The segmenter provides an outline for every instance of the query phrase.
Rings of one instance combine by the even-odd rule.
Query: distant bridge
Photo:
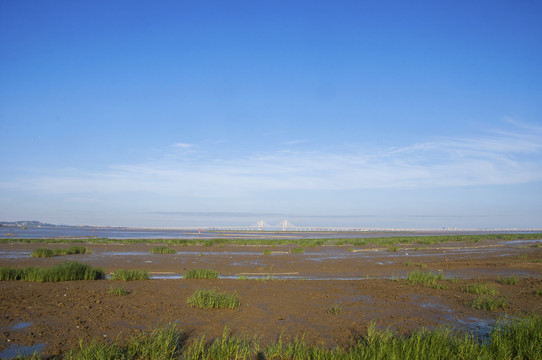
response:
[[[373,231],[378,229],[355,227],[338,227],[320,226],[316,227],[306,226],[297,226],[286,220],[284,220],[277,224],[269,224],[260,219],[256,224],[245,226],[228,226],[202,227],[197,229],[212,231],[286,231],[297,232],[295,231],[304,232],[354,232]]]
[[[347,227],[325,226],[297,226],[286,220],[276,224],[269,224],[260,219],[257,223],[250,225],[228,226],[213,226],[191,227],[176,227],[176,229],[203,231],[224,231],[271,232],[283,231],[294,232],[371,232],[380,231],[393,232],[416,231],[441,232],[481,232],[485,233],[498,232],[542,232],[542,229],[522,229],[518,228],[498,229],[480,229],[456,228],[444,227],[439,229],[433,228],[391,228]]]

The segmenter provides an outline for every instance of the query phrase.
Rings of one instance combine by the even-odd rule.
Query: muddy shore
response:
[[[162,324],[174,322],[189,336],[196,337],[206,334],[207,339],[221,335],[225,327],[234,335],[259,336],[264,343],[276,340],[280,334],[285,342],[303,334],[306,341],[331,346],[348,344],[352,338],[363,336],[368,324],[374,320],[380,328],[390,327],[400,333],[407,333],[420,326],[432,327],[444,325],[484,335],[496,320],[505,315],[520,316],[533,313],[542,314],[542,261],[542,240],[527,241],[486,241],[475,243],[444,243],[432,245],[400,245],[392,251],[383,247],[322,246],[305,248],[304,252],[292,253],[293,246],[169,246],[177,250],[177,254],[160,255],[149,252],[157,244],[91,244],[85,245],[95,251],[91,254],[62,256],[50,258],[30,258],[31,250],[40,247],[66,247],[70,244],[0,244],[0,267],[38,266],[43,267],[66,261],[78,261],[102,268],[109,272],[122,268],[148,270],[155,279],[146,281],[114,282],[107,280],[51,283],[35,283],[8,281],[0,282],[0,352],[18,346],[39,346],[42,356],[53,356],[78,346],[79,339],[99,338],[108,340],[150,330]],[[213,289],[239,294],[242,306],[237,310],[201,310],[190,307],[185,301],[195,289]],[[490,283],[508,303],[504,308],[494,311],[472,309],[468,304],[478,295],[464,292],[465,286],[479,282]],[[414,269],[445,274],[444,290],[409,284],[404,278]],[[188,280],[180,278],[183,272],[193,268],[209,268],[218,271],[222,278],[214,280]],[[111,285],[119,285],[128,290],[128,295],[118,297],[107,294]],[[513,275],[521,281],[516,285],[501,284],[499,278]],[[329,313],[329,309],[336,305],[341,309],[338,314]]]

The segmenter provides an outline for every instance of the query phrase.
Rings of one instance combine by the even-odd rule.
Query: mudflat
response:
[[[164,324],[173,323],[189,337],[199,337],[205,334],[208,339],[221,335],[225,328],[234,335],[260,337],[263,343],[275,341],[280,335],[285,342],[302,335],[308,343],[345,346],[352,340],[364,335],[370,322],[375,322],[379,328],[390,328],[399,333],[406,334],[419,327],[447,326],[485,336],[496,320],[506,315],[513,317],[542,313],[542,240],[500,241],[491,240],[473,243],[459,242],[424,245],[409,244],[390,247],[366,246],[318,246],[299,249],[298,245],[265,246],[259,245],[169,246],[178,252],[174,254],[152,254],[151,249],[160,244],[91,243],[84,245],[94,253],[43,258],[31,258],[31,250],[43,247],[54,249],[71,246],[67,244],[32,244],[16,243],[0,244],[0,267],[48,266],[67,261],[76,261],[103,268],[109,273],[118,269],[143,269],[150,272],[152,279],[126,282],[106,280],[47,283],[0,281],[0,351],[19,346],[40,346],[42,356],[55,356],[78,346],[80,339],[122,339],[137,332],[146,332]],[[241,301],[240,309],[201,310],[187,305],[187,299],[196,289],[210,289],[238,295]],[[492,311],[473,307],[471,302],[481,295],[466,291],[467,286],[483,283],[495,290],[494,297],[505,301],[505,305]],[[414,271],[429,272],[443,275],[437,286],[425,286],[408,281],[407,276]],[[214,269],[222,276],[218,279],[206,280],[181,279],[186,270],[199,268]],[[110,286],[124,288],[129,294],[122,296],[109,295]]]

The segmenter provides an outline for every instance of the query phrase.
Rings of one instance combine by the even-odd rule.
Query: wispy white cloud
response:
[[[303,139],[298,139],[296,140],[292,140],[283,142],[282,144],[285,145],[293,145],[304,144],[309,142],[309,140]]]
[[[172,145],[174,146],[174,147],[182,149],[188,149],[193,147],[195,145],[187,143],[178,142]]]
[[[515,184],[542,181],[542,128],[535,126],[515,127],[514,131],[492,131],[478,137],[446,138],[399,148],[373,150],[361,149],[339,152],[306,151],[302,152],[278,152],[201,162],[194,162],[186,158],[176,159],[166,156],[159,161],[111,166],[106,172],[91,172],[83,170],[57,171],[53,174],[20,181],[16,184],[2,184],[45,193],[96,193],[141,192],[157,193],[175,196],[230,197],[264,191],[283,190],[349,190],[379,188],[401,188],[454,187],[476,185]],[[179,143],[174,145],[184,149],[193,147],[189,144]]]

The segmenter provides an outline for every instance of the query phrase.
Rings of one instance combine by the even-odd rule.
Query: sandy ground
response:
[[[259,336],[265,344],[281,336],[286,341],[302,334],[310,343],[323,343],[328,346],[347,345],[351,339],[363,336],[369,323],[374,320],[380,328],[390,327],[400,333],[407,333],[420,326],[432,327],[444,325],[484,335],[497,319],[505,315],[520,316],[533,313],[542,314],[542,297],[534,292],[542,290],[542,240],[534,241],[455,243],[432,245],[403,245],[395,252],[382,247],[323,246],[308,248],[302,253],[290,253],[292,246],[250,246],[174,247],[179,253],[168,255],[153,255],[149,250],[156,245],[86,245],[94,250],[93,254],[64,256],[40,259],[30,258],[31,250],[45,244],[0,244],[0,266],[48,266],[61,262],[75,260],[104,268],[109,272],[118,269],[148,269],[157,280],[116,282],[108,280],[52,283],[0,282],[0,352],[18,346],[38,346],[44,356],[53,356],[78,346],[79,339],[101,338],[109,340],[152,329],[163,324],[174,322],[190,337],[205,335],[209,338],[221,335],[225,327],[234,335]],[[237,310],[202,310],[190,307],[185,300],[197,289],[211,289],[239,294],[242,306]],[[473,309],[467,304],[478,296],[462,291],[467,285],[481,281],[492,284],[508,302],[505,308],[493,312]],[[408,284],[403,278],[413,270],[440,272],[454,281],[443,281],[444,289],[437,289]],[[193,280],[177,279],[186,269],[209,268],[219,271],[223,278],[215,280]],[[120,285],[131,292],[127,295],[118,297],[107,294],[111,285]],[[498,282],[499,277],[512,275],[521,279],[518,285],[504,285]],[[341,311],[336,316],[328,311],[337,304]],[[65,244],[46,245],[51,248],[69,246]],[[262,253],[265,249],[273,251],[269,256]],[[246,276],[250,280],[239,280],[238,276]]]

